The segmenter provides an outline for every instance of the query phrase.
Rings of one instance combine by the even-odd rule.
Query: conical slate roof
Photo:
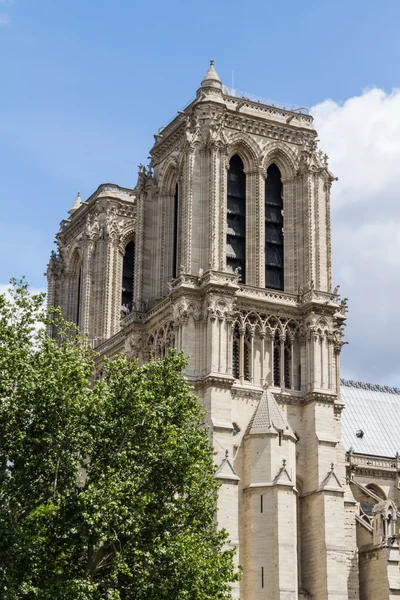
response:
[[[201,84],[201,87],[212,87],[220,89],[222,88],[222,83],[215,69],[213,60],[210,61],[210,66]]]
[[[264,390],[258,405],[249,423],[246,433],[246,435],[264,434],[282,431],[284,434],[289,435],[295,439],[295,434],[284,416],[268,386],[264,386]]]

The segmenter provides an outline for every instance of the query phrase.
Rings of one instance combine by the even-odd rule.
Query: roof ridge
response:
[[[378,384],[375,384],[364,382],[352,380],[340,379],[341,385],[346,387],[350,387],[372,391],[384,392],[393,394],[400,395],[400,388]]]

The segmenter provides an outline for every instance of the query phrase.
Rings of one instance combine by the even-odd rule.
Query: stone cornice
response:
[[[234,382],[233,376],[219,374],[215,373],[216,374],[210,374],[198,379],[188,378],[189,385],[196,389],[207,387],[219,387],[227,389],[231,389]]]
[[[233,386],[231,390],[232,398],[245,399],[250,399],[254,400],[259,401],[262,395],[262,388],[259,386],[241,385],[236,381]]]
[[[314,402],[326,404],[330,404],[334,405],[336,400],[337,396],[336,392],[332,391],[324,390],[319,390],[317,391],[307,392],[304,396],[302,400],[302,405],[306,405]]]

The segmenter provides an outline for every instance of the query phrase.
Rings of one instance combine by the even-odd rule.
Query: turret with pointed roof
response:
[[[213,88],[222,90],[222,83],[215,69],[214,64],[214,60],[210,60],[210,66],[201,84],[201,88],[213,87]]]
[[[77,195],[77,197],[73,204],[68,212],[71,216],[72,216],[74,212],[80,208],[82,204],[83,204],[81,199],[80,192],[78,192]]]

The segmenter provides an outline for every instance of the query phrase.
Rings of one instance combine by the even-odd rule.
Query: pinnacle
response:
[[[215,69],[214,64],[214,60],[210,60],[210,66],[201,84],[201,88],[210,87],[221,89],[222,87],[222,83]]]
[[[82,204],[82,201],[80,196],[80,192],[78,192],[77,197],[71,208],[68,212],[71,216],[77,209],[79,209]]]

